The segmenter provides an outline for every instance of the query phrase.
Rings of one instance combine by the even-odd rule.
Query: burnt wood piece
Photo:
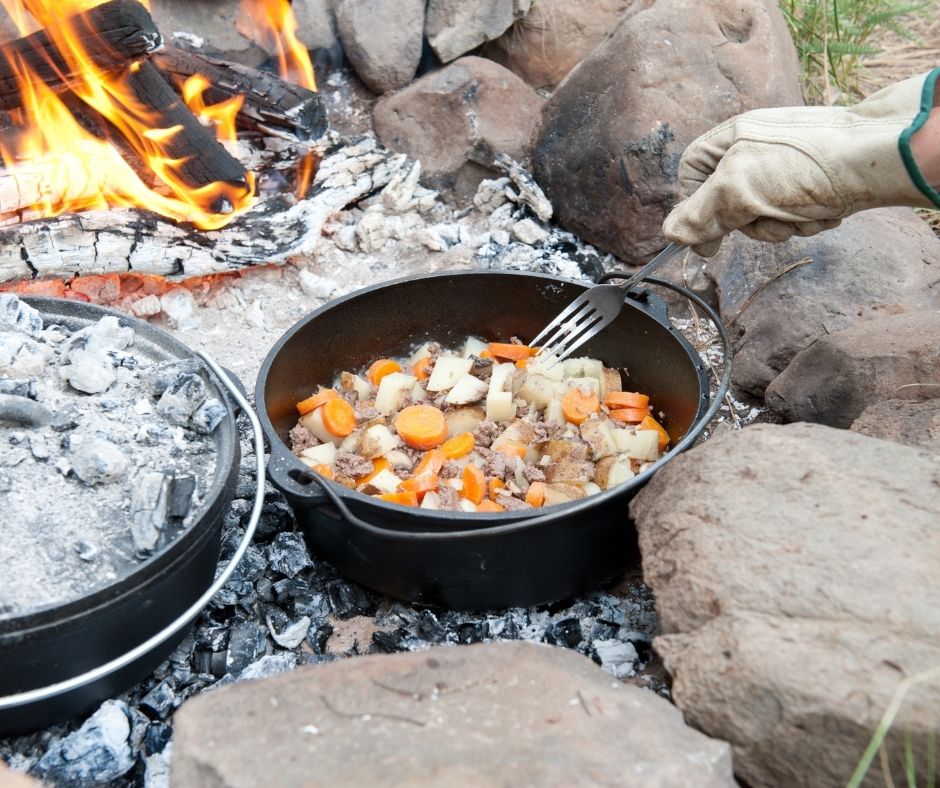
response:
[[[168,77],[181,81],[195,74],[203,75],[211,85],[204,93],[205,101],[211,105],[242,94],[245,100],[239,112],[239,120],[246,125],[276,136],[284,136],[301,141],[312,141],[320,138],[328,128],[324,103],[318,93],[288,82],[271,73],[261,71],[235,63],[169,46],[152,56],[152,61]]]
[[[76,20],[75,31],[89,55],[98,67],[110,72],[121,69],[132,61],[145,57],[162,45],[162,36],[145,7],[137,0],[111,0],[90,9]],[[53,90],[63,90],[73,75],[64,59],[53,44],[44,29],[7,43],[0,52],[0,108],[11,108],[21,106],[21,97],[17,82],[15,65],[18,60],[24,63]]]

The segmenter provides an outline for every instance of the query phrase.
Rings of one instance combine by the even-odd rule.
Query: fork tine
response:
[[[600,316],[601,319],[593,323],[586,332],[581,335],[577,340],[566,348],[557,358],[556,362],[565,360],[575,351],[576,351],[608,325],[610,321]]]
[[[580,324],[563,337],[552,349],[552,357],[545,368],[550,369],[559,362],[564,360],[602,329],[610,321],[606,321],[603,314],[596,311],[591,311]]]
[[[583,294],[572,302],[531,341],[529,342],[529,346],[535,346],[546,337],[550,335],[554,329],[559,327],[572,315],[583,307],[587,302],[586,294]]]
[[[552,337],[540,347],[539,355],[545,354],[550,355],[555,352],[555,348],[564,340],[564,338],[577,329],[580,323],[594,312],[594,305],[586,302],[574,315],[569,318],[554,332]]]

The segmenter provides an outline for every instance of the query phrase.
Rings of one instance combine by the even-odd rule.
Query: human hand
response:
[[[910,149],[910,138],[928,120],[940,69],[883,89],[854,107],[806,107],[759,109],[731,118],[695,140],[685,151],[679,163],[679,187],[687,196],[667,218],[662,229],[669,240],[691,246],[704,257],[716,254],[724,236],[736,229],[757,240],[782,241],[794,235],[809,236],[838,225],[844,217],[863,209],[892,205],[940,207],[940,194],[926,182]]]

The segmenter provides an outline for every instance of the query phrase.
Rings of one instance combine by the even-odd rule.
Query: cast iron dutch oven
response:
[[[152,671],[183,637],[193,619],[226,580],[251,539],[257,512],[226,570],[216,577],[223,517],[234,496],[240,452],[232,407],[213,434],[217,456],[216,470],[208,491],[186,531],[120,579],[68,603],[40,608],[21,615],[0,619],[0,736],[32,731],[86,712],[105,699],[121,693]],[[165,332],[115,311],[77,302],[50,298],[29,297],[22,299],[41,312],[46,324],[58,323],[74,331],[95,322],[105,315],[114,315],[136,332],[134,351],[156,361],[193,358],[194,352]],[[213,397],[238,403],[257,424],[243,396],[212,360],[202,356],[209,368],[201,373]],[[256,444],[261,446],[260,425],[256,431]],[[41,490],[37,490],[37,506],[41,506]],[[254,509],[262,508],[259,496]]]
[[[478,514],[401,507],[363,495],[314,474],[290,452],[288,432],[297,423],[296,403],[342,370],[357,370],[379,357],[405,355],[417,344],[430,339],[453,346],[471,335],[492,339],[531,338],[586,288],[586,284],[530,273],[469,270],[401,279],[359,291],[325,305],[298,322],[279,339],[263,363],[255,391],[259,417],[271,448],[268,475],[291,503],[311,551],[331,562],[349,577],[377,591],[412,602],[455,609],[483,609],[543,603],[566,598],[616,576],[637,557],[636,536],[626,505],[655,468],[612,490],[549,509]],[[709,401],[709,380],[700,357],[669,321],[663,301],[646,291],[629,297],[618,319],[583,348],[583,355],[602,359],[608,366],[625,368],[624,390],[643,390],[666,416],[665,423],[674,447],[657,466],[691,445],[717,410],[722,391]],[[717,315],[692,293],[677,288],[696,303],[720,326]],[[727,363],[722,386],[730,379],[730,344],[722,328]]]

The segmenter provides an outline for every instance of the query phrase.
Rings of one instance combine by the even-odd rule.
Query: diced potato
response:
[[[553,399],[547,406],[545,412],[545,423],[557,425],[565,424],[566,420],[564,415],[562,403],[560,399]]]
[[[458,510],[465,512],[476,512],[477,508],[475,504],[471,501],[465,498],[461,498],[458,503]]]
[[[427,392],[438,392],[450,389],[465,375],[469,373],[472,366],[472,360],[451,356],[439,356],[435,363],[426,385]]]
[[[552,363],[554,356],[549,357],[534,357],[528,364],[526,368],[529,373],[535,375],[540,375],[556,382],[560,382],[564,377],[564,362]]]
[[[397,491],[402,480],[388,469],[384,469],[371,478],[367,484],[377,489],[383,493],[392,493]]]
[[[337,446],[344,440],[335,436],[327,430],[323,423],[322,419],[321,408],[317,409],[303,416],[299,419],[300,423],[312,433],[323,443],[332,443]]]
[[[619,370],[611,368],[604,367],[602,372],[600,397],[604,398],[609,392],[618,392],[622,391],[622,382]]]
[[[414,376],[398,372],[387,375],[381,379],[375,401],[375,407],[381,414],[388,416],[400,408],[405,396],[411,392],[417,380]]]
[[[410,392],[410,399],[415,403],[427,400],[428,396],[420,381],[416,381]]]
[[[502,363],[500,364],[494,364],[490,378],[489,385],[489,389],[490,393],[506,392],[510,390],[511,380],[517,368],[511,363]]]
[[[480,339],[473,337],[469,337],[464,344],[461,354],[462,357],[469,358],[471,355],[479,357],[481,352],[488,348],[488,343]]]
[[[595,461],[616,453],[617,449],[613,434],[614,430],[609,421],[605,419],[598,418],[585,420],[580,426],[580,432],[582,439],[591,447],[592,457]]]
[[[445,398],[445,404],[464,405],[480,401],[487,394],[489,384],[470,374],[465,374],[455,383]]]
[[[418,348],[409,358],[407,364],[409,369],[413,368],[416,363],[430,356],[430,349],[431,342],[426,342],[421,345]]]
[[[603,365],[601,361],[591,358],[584,357],[580,358],[567,359],[563,362],[564,378],[583,378],[587,377],[595,379],[599,382],[603,374]]]
[[[643,461],[653,461],[658,460],[660,456],[658,446],[659,436],[657,431],[651,430],[634,430],[626,428],[613,430],[614,440],[618,450],[630,457]]]
[[[372,459],[386,454],[398,448],[401,440],[384,425],[378,424],[363,430],[357,430],[341,443],[340,450],[346,452],[355,453],[367,459]]]
[[[410,457],[404,452],[399,449],[394,449],[387,452],[383,455],[393,469],[403,469],[410,470],[414,464]]]
[[[551,379],[541,374],[530,373],[523,384],[515,394],[540,409],[546,408],[554,397],[558,383]]]
[[[485,415],[483,408],[476,406],[463,406],[445,412],[445,419],[448,429],[448,438],[464,432],[472,432],[480,422],[484,421]]]
[[[544,471],[547,483],[568,483],[589,482],[594,480],[594,463],[587,461],[565,460],[558,462],[554,462],[545,467]]]
[[[566,377],[561,385],[561,392],[563,393],[575,388],[579,389],[585,392],[589,391],[600,397],[600,383],[599,379],[591,377]]]
[[[553,462],[559,462],[569,460],[582,461],[586,461],[588,457],[589,447],[585,444],[579,442],[566,440],[547,440],[536,444],[536,449],[543,455],[549,456]]]
[[[441,509],[441,499],[437,492],[430,491],[425,494],[420,506],[420,508],[426,509],[437,510]]]
[[[547,484],[544,491],[544,505],[547,506],[576,500],[585,497],[585,491],[576,485],[561,483],[555,484]]]
[[[608,489],[631,479],[635,475],[632,470],[630,458],[625,453],[607,457],[597,463],[595,471],[595,482],[603,489]]]
[[[487,395],[486,404],[486,419],[489,421],[498,422],[511,420],[516,415],[516,409],[511,391],[503,392],[491,392]]]
[[[538,437],[538,433],[533,425],[529,422],[522,419],[516,419],[509,424],[495,439],[490,447],[495,450],[505,443],[519,444],[528,446],[537,442]]]
[[[586,482],[578,485],[585,493],[587,497],[588,496],[600,493],[602,490],[596,483],[590,482]]]
[[[372,386],[368,381],[358,375],[346,371],[340,372],[340,387],[342,391],[356,391],[361,401],[371,396],[372,392]]]
[[[336,459],[337,449],[333,442],[328,442],[309,448],[303,450],[301,459],[311,465],[322,464],[331,465]]]

